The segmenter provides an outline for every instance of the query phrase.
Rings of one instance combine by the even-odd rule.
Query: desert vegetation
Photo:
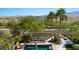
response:
[[[39,19],[39,17],[35,16],[28,16],[22,17],[24,16],[14,19],[16,18],[12,18],[10,21],[10,18],[4,18],[0,19],[0,30],[1,28],[0,33],[1,31],[0,36],[0,49],[7,50],[11,50],[14,44],[15,45],[18,41],[20,43],[21,42],[30,41],[32,39],[32,35],[33,33],[42,32],[42,33],[45,32],[45,29],[58,29],[58,30],[63,32],[64,33],[64,31],[68,32],[72,33],[71,34],[70,36],[71,40],[75,43],[73,44],[79,44],[79,21],[75,22],[77,21],[73,22],[70,22],[68,19],[68,15],[67,17],[66,12],[64,8],[61,8],[56,11],[57,12],[50,11],[48,15],[46,17],[45,15],[43,19]],[[59,38],[60,37],[56,36],[56,42],[60,42]],[[63,28],[65,30],[63,31],[62,30]],[[68,28],[68,31],[67,30]]]

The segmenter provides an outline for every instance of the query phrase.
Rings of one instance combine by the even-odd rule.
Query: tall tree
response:
[[[56,19],[56,13],[51,11],[51,13],[50,11],[47,17],[47,20],[51,22],[51,29],[53,26],[53,20]]]
[[[61,9],[58,9],[56,14],[60,21],[59,22],[59,29],[61,29],[61,25],[63,20],[67,20],[67,15],[64,13],[66,13],[64,8],[59,8]]]
[[[51,13],[50,11],[47,17],[47,20],[48,18],[51,23],[51,29],[53,25],[53,24],[54,12],[51,11]]]

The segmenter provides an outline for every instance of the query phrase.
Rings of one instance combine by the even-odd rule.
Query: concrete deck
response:
[[[53,50],[65,50],[67,49],[63,47],[63,45],[59,44],[61,45],[54,45],[56,44],[52,45]]]
[[[52,45],[52,43],[28,43],[24,45],[36,45],[34,44],[41,45]]]

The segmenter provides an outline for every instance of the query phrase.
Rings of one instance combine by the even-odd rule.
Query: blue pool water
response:
[[[24,50],[53,50],[52,46],[50,45],[40,45],[34,46],[36,45],[26,45],[24,48]]]

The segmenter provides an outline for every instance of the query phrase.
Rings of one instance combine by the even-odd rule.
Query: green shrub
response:
[[[79,45],[74,44],[72,47],[73,47],[73,50],[79,50]]]
[[[69,44],[65,44],[64,47],[68,50],[73,50],[73,45]]]
[[[11,32],[8,30],[6,30],[2,32],[1,37],[4,38],[8,38],[12,36]]]
[[[27,41],[31,40],[31,36],[29,35],[23,35],[22,37],[22,41]]]
[[[79,44],[79,37],[73,37],[72,40],[75,44]]]
[[[59,44],[61,40],[60,41],[60,36],[59,36],[55,34],[54,33],[55,41],[55,42]]]
[[[72,43],[79,44],[79,33],[77,32],[73,32],[71,36],[72,41],[74,42]]]
[[[67,50],[79,50],[79,45],[74,44],[72,45],[67,44],[65,45],[64,45]]]

